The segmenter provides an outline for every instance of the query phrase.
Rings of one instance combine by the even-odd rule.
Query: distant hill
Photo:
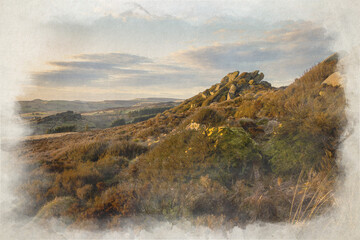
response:
[[[46,104],[46,101],[40,100],[36,100],[31,102],[32,105],[38,104],[39,109],[44,110],[40,112],[21,113],[20,115],[30,130],[29,134],[36,135],[48,133],[71,132],[78,132],[97,129],[102,129],[122,125],[144,121],[155,116],[156,114],[161,113],[180,104],[180,102],[168,101],[174,99],[138,99],[129,107],[121,107],[109,108],[110,106],[119,105],[125,105],[121,102],[116,104],[117,101],[103,101],[107,102],[101,106],[106,108],[105,109],[95,110],[80,113],[69,110],[62,112],[56,111],[60,109],[57,101],[51,101],[51,104]],[[72,100],[70,103],[62,106],[68,108],[74,107],[74,103]],[[83,103],[78,107],[84,110],[89,106]]]
[[[72,111],[81,113],[82,112],[86,112],[102,110],[114,108],[125,107],[130,107],[136,105],[140,105],[146,103],[158,103],[171,102],[182,101],[178,99],[168,98],[139,98],[132,100],[113,100],[97,101],[81,101],[77,100],[73,101],[59,100],[45,100],[37,99],[30,101],[18,101],[20,114],[26,113],[39,112],[59,112]]]

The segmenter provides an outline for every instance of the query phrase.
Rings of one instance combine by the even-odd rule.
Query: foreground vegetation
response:
[[[221,83],[146,121],[134,124],[120,126],[109,129],[73,134],[59,138],[36,140],[25,142],[20,153],[27,167],[28,177],[19,190],[27,196],[23,208],[29,216],[44,219],[58,216],[69,225],[82,228],[88,224],[109,227],[120,226],[128,219],[136,219],[147,216],[170,220],[185,218],[197,224],[204,224],[213,227],[224,225],[243,225],[257,220],[274,222],[281,221],[297,222],[306,220],[326,211],[332,205],[332,190],[339,172],[335,160],[342,132],[346,124],[344,111],[345,99],[342,87],[323,84],[324,80],[336,71],[337,56],[333,56],[312,68],[288,87],[276,89],[266,83],[252,81],[251,74],[232,73],[226,76]]]

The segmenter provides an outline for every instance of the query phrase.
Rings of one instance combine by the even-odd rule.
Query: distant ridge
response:
[[[144,103],[158,103],[173,102],[177,102],[181,101],[180,99],[170,98],[137,98],[132,100],[115,100],[93,101],[86,101],[76,100],[72,101],[68,100],[49,100],[35,99],[31,101],[18,101],[19,107],[19,113],[43,112],[46,111],[65,112],[63,111],[85,112],[103,110],[107,109],[125,107],[129,107]]]

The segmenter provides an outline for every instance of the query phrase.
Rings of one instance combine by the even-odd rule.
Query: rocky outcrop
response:
[[[257,70],[253,72],[244,72],[240,74],[238,74],[238,72],[231,73],[226,76],[228,80],[227,84],[231,83],[230,87],[229,85],[226,101],[234,98],[238,96],[242,91],[247,89],[252,86],[248,86],[250,85],[259,85],[263,87],[264,88],[271,88],[271,84],[265,81],[261,81],[264,79],[264,74],[259,72],[259,70]],[[219,86],[216,89],[220,90]],[[234,80],[229,80],[232,79]]]
[[[198,100],[196,104],[197,105],[207,106],[213,103],[220,102],[233,99],[241,95],[244,91],[249,90],[260,90],[272,88],[270,82],[263,81],[265,75],[258,70],[252,72],[245,72],[239,73],[239,71],[232,72],[223,77],[220,83],[214,85],[200,94],[202,100]]]

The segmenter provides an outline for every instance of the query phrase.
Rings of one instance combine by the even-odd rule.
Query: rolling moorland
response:
[[[56,133],[67,132],[78,132],[96,129],[101,129],[143,121],[153,117],[158,114],[179,104],[180,100],[165,98],[145,98],[126,101],[83,102],[79,101],[46,101],[37,99],[32,101],[19,101],[19,114],[28,128],[31,129],[30,135],[36,135]]]
[[[335,54],[308,70],[287,87],[276,88],[264,80],[265,75],[257,71],[246,73],[233,72],[227,75],[217,84],[176,106],[145,121],[101,130],[94,130],[58,137],[24,141],[16,150],[25,168],[25,179],[17,191],[24,196],[24,201],[18,209],[36,221],[43,221],[54,217],[58,218],[70,227],[91,229],[121,227],[130,221],[140,225],[145,224],[147,218],[172,221],[187,219],[195,224],[208,226],[213,228],[221,226],[242,226],[255,221],[300,223],[329,211],[333,203],[333,189],[341,173],[335,161],[342,133],[346,125],[345,110],[346,101],[337,68],[338,56]]]

